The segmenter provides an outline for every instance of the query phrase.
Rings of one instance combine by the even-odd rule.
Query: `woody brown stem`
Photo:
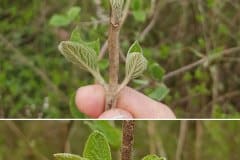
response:
[[[127,121],[123,121],[122,129],[123,131],[122,141],[121,152],[121,160],[131,160],[132,156],[132,149],[134,137],[133,136],[134,134],[133,133],[135,125],[134,121],[132,120],[125,120]]]
[[[110,0],[111,7],[110,14],[109,32],[108,39],[109,62],[109,84],[108,88],[106,92],[106,101],[105,110],[107,110],[111,108],[115,108],[116,106],[116,92],[118,85],[118,81],[119,61],[119,40],[120,24],[122,4],[118,6],[117,4],[123,0]]]

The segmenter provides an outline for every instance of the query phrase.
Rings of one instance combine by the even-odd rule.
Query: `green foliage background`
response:
[[[239,1],[225,0],[214,0],[194,1],[186,0],[180,1],[156,0],[150,1],[132,0],[129,13],[121,32],[120,42],[123,54],[126,55],[127,49],[135,40],[139,40],[144,50],[144,54],[150,62],[148,70],[140,80],[136,80],[129,85],[157,100],[162,100],[164,95],[170,91],[163,101],[170,106],[179,117],[213,117],[220,118],[239,117],[240,106],[239,99],[240,78],[239,51],[223,56],[217,53],[239,46],[240,38],[239,26],[240,22],[239,12],[240,5]],[[102,0],[100,6],[94,1],[75,0],[71,1],[65,0],[29,0],[15,1],[1,0],[0,7],[0,117],[16,117],[45,117],[58,118],[71,117],[68,104],[71,95],[81,86],[93,83],[91,76],[65,60],[56,48],[60,41],[68,39],[72,30],[78,25],[81,30],[81,37],[87,41],[99,39],[102,46],[107,38],[109,8],[107,0]],[[69,25],[62,27],[56,27],[50,24],[50,20],[53,15],[60,14],[64,15],[73,5],[81,8],[80,14]],[[212,55],[220,57],[204,63],[182,73],[166,78],[170,72],[197,61],[203,57]],[[107,56],[101,62],[101,70],[107,79]],[[145,32],[151,22],[155,24],[145,36]],[[124,65],[121,66],[120,80],[124,77]]]
[[[21,160],[52,160],[54,153],[65,152],[82,155],[84,146],[87,139],[92,130],[86,125],[84,121],[74,121],[74,123],[67,121],[0,121],[0,160],[10,160],[14,159]],[[238,121],[187,121],[187,126],[184,132],[185,139],[181,148],[181,159],[187,160],[198,159],[210,160],[213,159],[221,159],[238,160],[240,155],[239,151],[240,147],[240,138],[239,134],[240,130],[239,126],[240,122]],[[169,160],[174,160],[176,156],[178,143],[183,139],[179,137],[180,129],[184,122],[182,121],[136,121],[136,128],[134,134],[135,136],[133,154],[135,160],[139,160],[146,155],[150,153],[165,157]],[[119,156],[119,149],[111,146],[113,160],[117,160]],[[121,128],[121,121],[116,121],[114,122],[110,121],[116,128]]]

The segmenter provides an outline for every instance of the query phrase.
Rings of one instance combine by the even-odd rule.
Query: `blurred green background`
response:
[[[240,22],[240,0],[199,0],[194,1],[186,0],[151,0],[147,1],[139,0],[131,0],[128,14],[122,29],[120,39],[123,58],[130,46],[137,38],[144,49],[144,54],[149,61],[149,68],[140,79],[133,82],[129,85],[157,100],[162,101],[170,106],[178,117],[203,118],[209,117],[220,118],[230,118],[239,117],[240,105],[240,58],[239,54],[240,32],[239,28]],[[100,47],[104,44],[107,38],[109,9],[108,0],[93,0],[89,1],[83,0],[41,0],[24,0],[20,1],[0,0],[0,117],[17,118],[23,117],[28,118],[44,118],[48,117],[55,118],[64,118],[71,117],[68,105],[71,96],[77,88],[94,82],[91,76],[65,60],[57,49],[58,42],[68,39],[72,30],[77,26],[81,29],[81,38],[88,41],[100,40]],[[99,62],[102,74],[107,78],[108,73],[106,71],[108,66],[107,55]],[[80,12],[75,15],[66,16],[73,6],[80,7]],[[122,57],[120,79],[124,77],[124,67]],[[50,19],[55,15],[55,20]]]
[[[217,159],[238,160],[240,156],[239,150],[240,148],[240,127],[239,129],[240,121],[136,121],[135,136],[133,154],[134,160],[139,160],[147,154],[152,153],[159,155],[164,156],[169,160],[208,160]],[[0,160],[11,160],[15,159],[20,160],[52,160],[52,154],[62,152],[74,153],[75,154],[82,155],[83,147],[87,139],[88,135],[93,131],[86,125],[86,121],[76,121],[72,122],[66,121],[0,121]],[[113,159],[117,160],[119,155],[119,149],[111,147]],[[114,128],[121,128],[121,121],[109,122],[116,127]]]

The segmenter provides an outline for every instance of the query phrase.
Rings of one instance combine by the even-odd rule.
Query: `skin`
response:
[[[164,104],[159,102],[155,101],[141,93],[131,88],[127,87],[121,90],[118,96],[117,103],[117,108],[106,111],[104,111],[105,101],[105,93],[104,88],[100,85],[88,85],[90,86],[85,86],[78,89],[76,95],[75,101],[77,106],[80,111],[84,113],[88,116],[92,118],[109,119],[130,119],[134,118],[147,119],[172,119],[176,118],[174,114],[170,108]]]

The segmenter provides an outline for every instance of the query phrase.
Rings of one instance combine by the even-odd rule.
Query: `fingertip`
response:
[[[113,109],[106,111],[100,115],[99,119],[119,119],[117,120],[122,119],[133,119],[133,116],[128,112],[122,109],[115,108],[117,109]]]
[[[118,108],[120,108],[127,111],[133,115],[133,117],[137,118],[146,119],[172,119],[176,118],[174,114],[169,107],[162,103],[156,101],[133,89],[129,87],[126,87],[122,89],[122,90],[119,94],[117,104]]]
[[[158,105],[161,105],[158,107],[162,107],[162,112],[163,118],[168,119],[176,119],[176,116],[170,108],[164,104],[163,104],[159,102],[158,101]]]
[[[87,86],[81,87],[77,90],[76,94],[75,101],[78,109],[85,114],[91,117],[96,118],[103,112],[104,108],[104,100],[105,95],[103,87],[100,85],[91,85]]]

